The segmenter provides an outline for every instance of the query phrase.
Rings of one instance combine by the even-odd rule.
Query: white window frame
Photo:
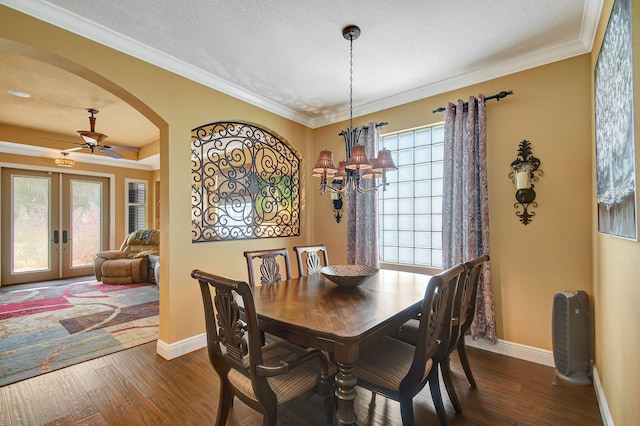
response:
[[[125,229],[127,234],[135,231],[139,229],[147,229],[148,225],[148,214],[149,192],[149,181],[144,180],[125,178]],[[130,230],[130,226],[129,213],[130,207],[142,207],[144,214],[143,224],[138,224],[137,229]],[[144,185],[144,202],[130,202],[130,184],[140,184]]]

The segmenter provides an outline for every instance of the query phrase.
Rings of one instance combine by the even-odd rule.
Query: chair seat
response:
[[[397,338],[405,342],[415,345],[418,340],[419,323],[419,319],[411,319],[406,322],[399,328]]]
[[[379,387],[388,389],[399,392],[402,380],[406,377],[413,362],[415,347],[407,343],[392,337],[387,336],[373,346],[369,348],[361,354],[354,368],[354,372],[357,377]],[[424,378],[426,378],[432,366],[433,362],[430,358],[427,362]]]
[[[308,392],[316,390],[320,376],[320,362],[315,358],[293,369],[287,374],[266,378],[277,398],[278,414],[290,409],[298,400],[303,400]],[[284,340],[277,340],[272,343],[267,344],[262,347],[264,365],[277,364],[281,360],[292,359],[308,351]],[[257,402],[251,379],[232,368],[229,372],[229,381],[241,392]],[[335,364],[329,363],[329,376],[335,375],[337,369]],[[249,362],[247,354],[246,361]]]

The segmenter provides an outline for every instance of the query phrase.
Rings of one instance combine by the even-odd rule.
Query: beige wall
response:
[[[590,87],[589,54],[515,74],[356,119],[354,125],[375,121],[389,121],[383,132],[391,132],[443,121],[443,114],[431,114],[433,110],[451,101],[482,93],[488,96],[504,90],[513,90],[515,94],[500,101],[487,102],[488,178],[490,213],[490,236],[496,319],[499,339],[551,350],[551,306],[554,292],[570,289],[582,289],[591,294],[591,172]],[[507,176],[510,171],[509,165],[516,158],[518,145],[524,138],[531,142],[534,155],[540,159],[544,174],[535,187],[539,204],[532,222],[526,226],[521,224],[515,214],[515,187]],[[322,200],[317,191],[312,194],[316,199],[317,213],[323,220],[315,219],[315,235],[332,236],[324,239],[333,261],[346,259],[346,223],[336,224],[330,215],[332,206],[327,194]],[[317,148],[328,146],[337,158],[345,150],[336,136],[345,123],[314,130]]]
[[[613,421],[617,425],[626,425],[637,424],[640,417],[640,406],[637,401],[640,390],[640,366],[637,355],[640,350],[640,334],[637,329],[640,319],[640,282],[638,278],[637,262],[640,257],[640,243],[597,233],[597,212],[595,200],[595,172],[592,181],[594,202],[592,204],[593,224],[593,254],[595,338],[595,356],[597,370]],[[640,59],[639,51],[640,41],[640,5],[633,0],[633,37],[635,110],[636,174],[640,169],[638,143],[640,139]],[[591,57],[590,71],[594,70],[602,40],[603,34],[613,6],[613,0],[606,0]],[[592,157],[595,164],[595,136],[592,136]],[[592,129],[596,127],[592,115]]]

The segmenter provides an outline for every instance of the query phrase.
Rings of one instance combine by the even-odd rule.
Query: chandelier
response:
[[[358,143],[366,127],[361,126],[357,128],[353,128],[353,41],[360,36],[361,32],[359,27],[351,25],[342,29],[343,37],[350,41],[350,123],[348,129],[341,131],[339,135],[344,137],[346,148],[346,161],[340,161],[337,168],[334,161],[332,152],[326,149],[321,151],[313,169],[313,177],[321,177],[320,190],[322,195],[327,191],[343,194],[356,191],[361,193],[374,191],[381,187],[385,190],[388,185],[386,175],[387,171],[393,171],[397,169],[392,159],[390,150],[383,149],[379,151],[376,158],[368,159],[366,153],[364,145]],[[371,180],[373,184],[362,184],[362,179]],[[388,123],[378,123],[375,127],[380,127]],[[332,178],[332,185],[328,184],[328,178]],[[377,178],[381,178],[381,183],[377,183]],[[369,129],[377,132],[377,129]]]

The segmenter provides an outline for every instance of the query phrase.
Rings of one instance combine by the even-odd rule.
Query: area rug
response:
[[[157,286],[149,284],[123,285],[109,285],[92,281],[38,289],[14,291],[0,293],[0,386],[4,385],[149,342],[157,339],[159,326],[158,307],[159,294]]]

